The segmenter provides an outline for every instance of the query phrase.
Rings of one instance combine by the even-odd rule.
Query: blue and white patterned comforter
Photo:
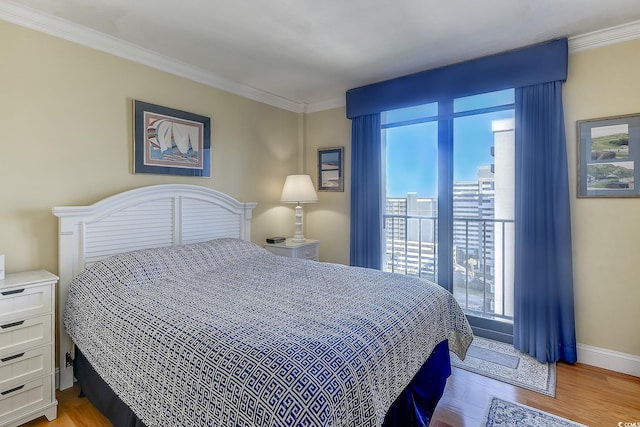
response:
[[[94,264],[72,281],[65,312],[65,328],[98,373],[147,426],[380,426],[390,406],[416,373],[438,343],[448,338],[450,349],[463,359],[472,337],[469,324],[453,297],[439,286],[419,279],[360,268],[279,257],[251,243],[233,239],[221,239],[205,243],[125,253]]]

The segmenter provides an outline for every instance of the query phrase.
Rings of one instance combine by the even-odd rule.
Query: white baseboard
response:
[[[577,346],[577,356],[578,362],[602,368],[635,376],[640,377],[640,356],[592,346],[578,343]]]

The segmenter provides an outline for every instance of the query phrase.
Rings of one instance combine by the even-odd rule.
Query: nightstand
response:
[[[293,258],[314,260],[315,261],[319,261],[319,240],[311,240],[307,239],[305,242],[299,243],[295,243],[288,239],[283,243],[266,243],[264,248],[277,255]]]
[[[57,417],[57,402],[55,395],[54,363],[55,287],[58,277],[44,270],[39,270],[5,275],[5,280],[0,280],[0,427],[13,427],[44,415],[51,421]]]

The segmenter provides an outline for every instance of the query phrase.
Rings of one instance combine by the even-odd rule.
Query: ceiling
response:
[[[272,0],[0,0],[0,18],[89,45],[198,80],[223,89],[286,108],[299,111],[318,110],[344,104],[344,93],[348,89],[416,72],[565,36],[571,37],[640,20],[640,0]]]

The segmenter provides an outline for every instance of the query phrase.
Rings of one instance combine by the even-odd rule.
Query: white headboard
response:
[[[162,247],[206,241],[216,238],[231,237],[250,241],[250,224],[255,203],[242,203],[231,197],[215,190],[195,185],[167,184],[139,188],[114,195],[88,206],[53,207],[53,214],[59,218],[59,274],[60,278],[58,307],[60,390],[73,386],[73,370],[68,361],[73,354],[73,343],[64,330],[63,313],[66,302],[69,284],[73,278],[91,264],[114,254],[147,248]]]

